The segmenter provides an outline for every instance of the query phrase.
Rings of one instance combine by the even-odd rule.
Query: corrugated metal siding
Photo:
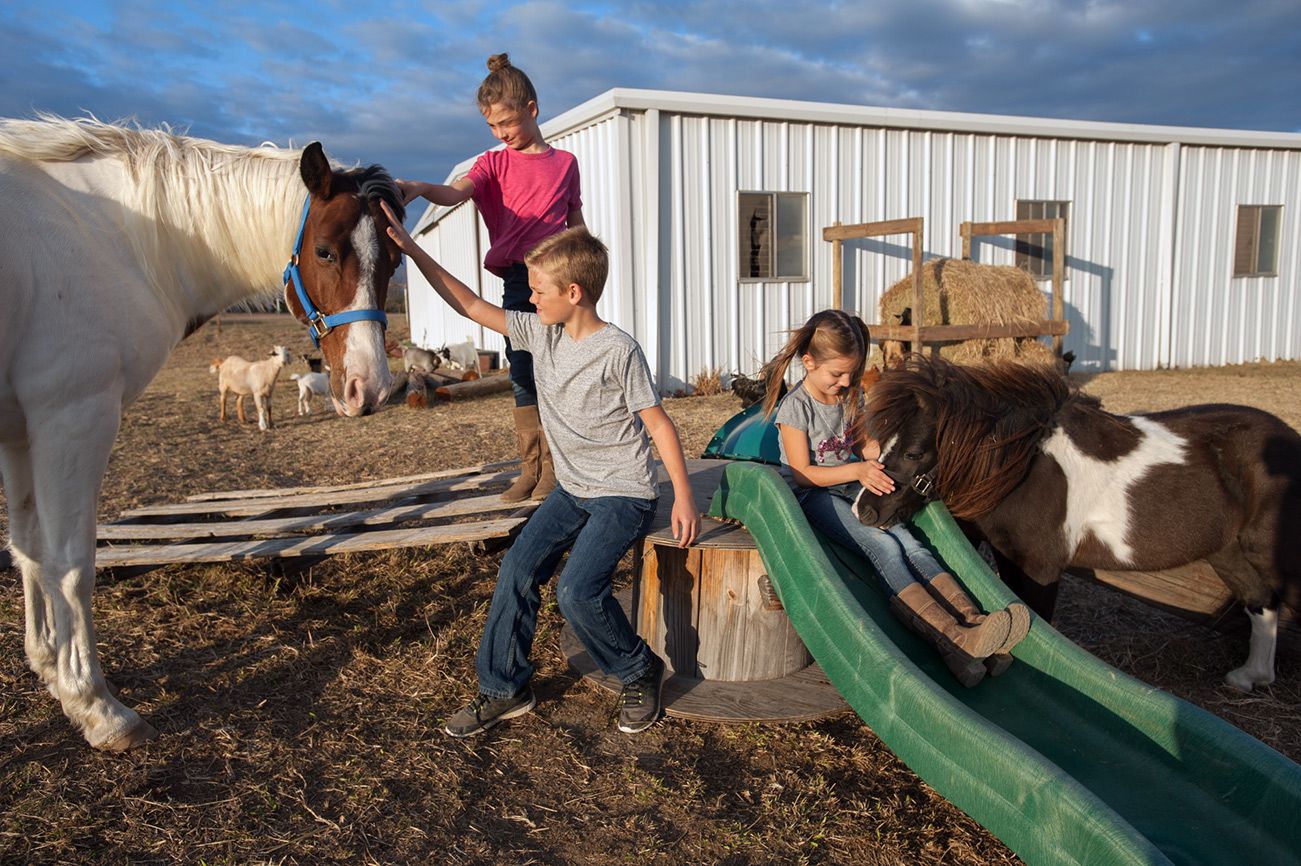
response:
[[[1301,235],[1301,152],[1272,150],[1254,150],[1187,146],[1182,149],[1175,270],[1171,362],[1175,366],[1221,365],[1259,360],[1296,359],[1301,353],[1301,323],[1298,319],[1298,239]],[[1277,277],[1232,277],[1237,205],[1283,205]]]
[[[832,302],[831,245],[820,239],[824,226],[921,216],[926,220],[925,257],[960,255],[959,222],[1013,219],[1017,199],[1070,201],[1065,307],[1071,330],[1064,342],[1084,369],[1143,369],[1228,363],[1263,358],[1295,358],[1301,350],[1296,293],[1298,212],[1301,201],[1301,151],[1211,147],[1140,141],[1099,141],[684,114],[658,110],[617,110],[550,142],[577,154],[583,173],[584,209],[588,224],[611,248],[611,279],[599,311],[642,342],[661,390],[670,394],[713,367],[728,373],[752,373],[781,347],[790,329]],[[736,198],[739,191],[808,193],[811,281],[741,282]],[[907,235],[847,242],[844,246],[844,306],[876,322],[880,295],[912,269]],[[1230,280],[1234,206],[1238,203],[1285,205],[1278,278]],[[447,216],[424,237],[470,274],[477,265],[467,219],[458,212]],[[1013,264],[1013,238],[980,238],[973,251],[977,261]]]
[[[788,331],[831,302],[831,246],[821,240],[821,229],[836,220],[849,224],[922,215],[926,222],[925,256],[959,256],[958,224],[965,219],[984,221],[1013,219],[1017,198],[1071,201],[1065,303],[1073,333],[1064,342],[1087,368],[1151,368],[1161,364],[1161,209],[1157,204],[1167,195],[1164,145],[1083,142],[668,115],[668,151],[661,163],[668,174],[670,270],[663,298],[672,327],[671,353],[661,370],[673,390],[710,367],[751,374],[780,348]],[[812,281],[744,283],[738,279],[736,205],[737,191],[809,192]],[[844,252],[844,306],[876,322],[881,293],[911,271],[911,248],[906,235],[846,242]],[[975,245],[976,260],[1000,264],[1014,263],[1012,238],[985,238]]]

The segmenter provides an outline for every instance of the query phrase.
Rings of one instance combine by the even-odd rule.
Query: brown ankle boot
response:
[[[530,498],[534,500],[542,500],[555,489],[556,483],[551,452],[546,438],[545,431],[540,429],[539,435],[540,445],[540,457],[538,481],[531,493]]]
[[[1011,628],[1010,615],[1005,611],[996,611],[985,616],[982,622],[974,626],[963,626],[921,583],[912,583],[892,598],[892,604],[903,619],[924,635],[936,641],[942,650],[947,643],[973,659],[984,659],[999,649],[1007,638]]]
[[[513,414],[517,443],[521,460],[521,472],[519,478],[501,495],[504,502],[517,502],[528,498],[538,484],[542,434],[537,406],[514,407]]]
[[[968,626],[980,625],[987,617],[952,574],[944,572],[931,579],[927,584],[927,589],[951,611],[960,624]],[[1029,609],[1021,602],[1013,602],[1004,609],[1010,617],[1010,628],[1008,636],[995,654],[1006,654],[1028,634],[1030,623]],[[999,670],[990,672],[999,675],[1006,669],[1005,665]]]

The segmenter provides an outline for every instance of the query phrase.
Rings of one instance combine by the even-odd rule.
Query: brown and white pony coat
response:
[[[894,493],[879,497],[864,490],[854,511],[868,525],[887,525],[913,514],[930,497],[942,499],[954,516],[974,526],[1013,568],[1002,577],[1040,615],[1051,618],[1061,572],[1067,567],[1154,571],[1206,559],[1246,609],[1253,627],[1248,662],[1225,677],[1230,685],[1245,690],[1272,682],[1279,604],[1301,607],[1301,435],[1275,416],[1253,408],[1230,405],[1200,405],[1151,414],[1126,416],[1105,412],[1096,398],[1071,390],[1056,369],[1015,364],[970,368],[913,355],[902,368],[889,370],[869,394],[868,430],[883,444],[882,462],[898,482]]]

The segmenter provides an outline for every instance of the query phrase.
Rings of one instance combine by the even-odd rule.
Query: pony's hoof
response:
[[[1246,693],[1251,693],[1256,686],[1266,686],[1271,684],[1274,678],[1272,676],[1266,677],[1255,676],[1243,669],[1236,669],[1226,674],[1224,680],[1227,685],[1236,690]]]
[[[100,746],[103,751],[121,753],[132,749],[158,737],[159,733],[153,726],[142,720],[135,727],[126,733]]]

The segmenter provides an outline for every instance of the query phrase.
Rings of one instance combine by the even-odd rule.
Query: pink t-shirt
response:
[[[487,226],[491,246],[483,263],[489,271],[503,275],[514,262],[522,262],[526,253],[539,242],[565,229],[569,212],[581,207],[579,170],[576,158],[569,152],[553,148],[537,154],[523,153],[507,147],[482,153],[467,175],[474,185],[473,198]]]

